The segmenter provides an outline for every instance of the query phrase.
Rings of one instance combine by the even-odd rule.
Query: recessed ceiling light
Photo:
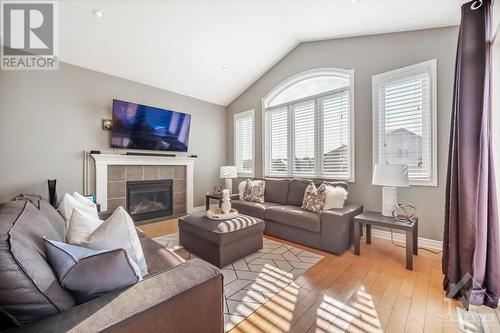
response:
[[[228,70],[229,69],[225,66],[221,67],[221,69],[223,72],[227,72]]]
[[[353,3],[357,2],[357,0],[350,0],[351,3]]]
[[[102,11],[97,9],[93,9],[92,12],[92,13],[96,18],[103,19],[106,17],[105,13]]]

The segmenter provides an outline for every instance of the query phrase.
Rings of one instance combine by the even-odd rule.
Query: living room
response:
[[[453,0],[209,1],[1,1],[0,134],[0,243],[0,331],[27,332],[500,332],[500,233],[498,223],[500,83],[500,0]]]

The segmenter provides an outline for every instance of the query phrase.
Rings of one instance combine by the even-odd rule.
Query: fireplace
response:
[[[127,210],[134,221],[139,221],[169,216],[173,215],[173,190],[172,186],[173,182],[170,178],[167,180],[153,180],[127,181],[126,185],[127,189],[126,204],[127,202]]]

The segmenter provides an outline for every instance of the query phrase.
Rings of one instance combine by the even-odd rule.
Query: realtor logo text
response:
[[[1,2],[1,39],[2,43],[0,68],[3,70],[53,70],[58,68],[57,56],[58,48],[58,6],[57,2],[46,2]]]

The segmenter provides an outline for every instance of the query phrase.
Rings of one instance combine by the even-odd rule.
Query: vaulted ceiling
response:
[[[461,0],[372,0],[290,1],[256,0],[252,1],[65,1],[60,3],[60,59],[65,62],[146,84],[222,105],[227,105],[299,43],[305,41],[430,28],[459,24]],[[96,9],[106,17],[100,18],[94,13]]]

